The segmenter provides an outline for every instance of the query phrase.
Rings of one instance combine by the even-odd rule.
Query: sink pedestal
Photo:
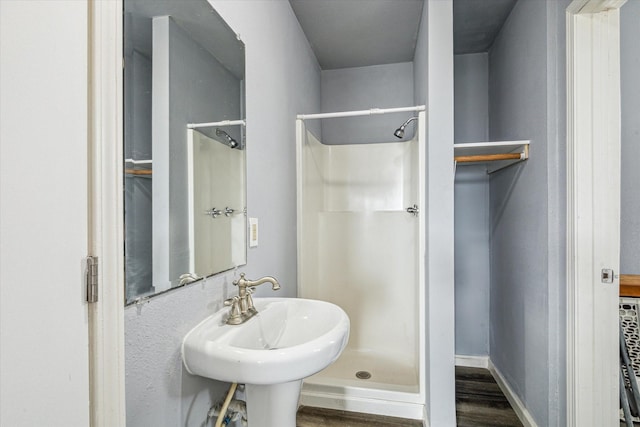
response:
[[[296,416],[301,388],[302,380],[298,380],[284,383],[267,385],[246,384],[245,389],[248,423],[249,427],[296,427]]]

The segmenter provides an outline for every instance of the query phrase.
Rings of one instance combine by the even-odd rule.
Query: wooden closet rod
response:
[[[518,160],[522,158],[522,153],[506,153],[504,154],[494,154],[478,155],[456,156],[454,158],[455,161],[459,163],[476,162],[488,161],[509,160]]]
[[[152,175],[152,170],[150,169],[125,169],[125,173],[127,174],[136,175]]]

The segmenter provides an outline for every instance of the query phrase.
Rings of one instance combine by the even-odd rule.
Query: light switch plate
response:
[[[249,247],[257,247],[258,245],[258,235],[259,231],[258,226],[258,219],[256,218],[249,218]]]

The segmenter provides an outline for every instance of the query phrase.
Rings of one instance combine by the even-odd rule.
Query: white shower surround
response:
[[[370,144],[324,145],[306,129],[301,115],[297,121],[298,296],[329,301],[341,306],[351,318],[351,335],[349,344],[337,362],[320,373],[305,380],[300,403],[305,405],[418,419],[425,419],[425,278],[424,267],[426,224],[424,212],[415,217],[407,212],[406,208],[415,205],[424,209],[425,163],[425,107],[416,107],[413,111],[419,111],[416,136],[411,141]],[[356,371],[369,371],[373,376],[366,380],[355,378]]]

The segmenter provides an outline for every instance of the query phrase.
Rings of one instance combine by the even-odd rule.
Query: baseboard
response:
[[[489,369],[489,356],[475,356],[459,355],[455,355],[455,366],[479,368]]]
[[[519,397],[514,393],[501,373],[496,368],[490,360],[488,360],[488,368],[518,417],[522,423],[524,427],[538,427],[533,418]]]

